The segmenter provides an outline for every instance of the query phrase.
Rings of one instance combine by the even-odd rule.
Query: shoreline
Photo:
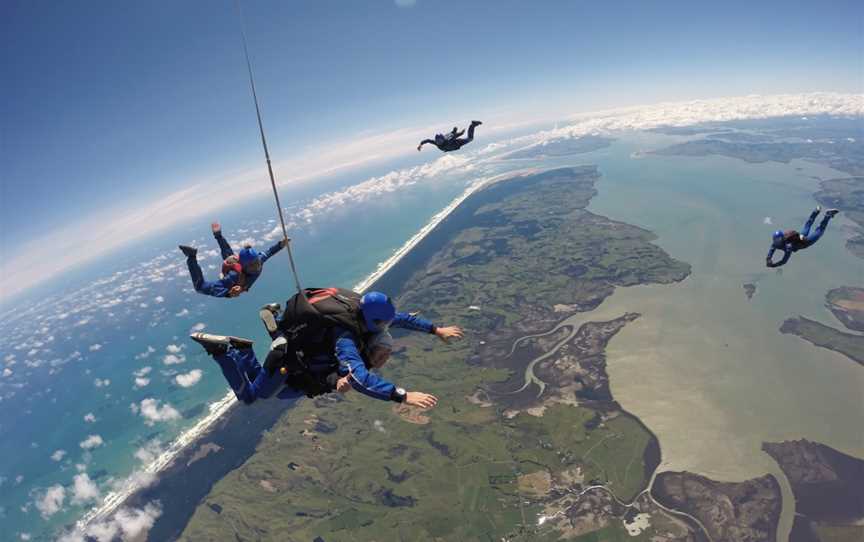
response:
[[[209,414],[181,433],[158,458],[141,469],[133,471],[126,479],[122,488],[107,494],[100,505],[91,509],[74,523],[74,529],[84,531],[91,524],[106,519],[122,507],[130,503],[144,504],[143,496],[155,493],[161,483],[161,478],[145,486],[139,481],[142,474],[149,478],[156,477],[170,471],[177,463],[201,441],[219,431],[218,422],[231,420],[237,411],[232,408],[237,402],[233,392],[228,391],[224,397],[209,404]],[[380,263],[374,271],[353,287],[355,291],[362,292],[380,279],[469,197],[487,187],[503,179],[516,177],[531,173],[538,168],[528,168],[479,179],[470,184],[461,194],[431,218],[429,222],[410,238],[387,259]],[[159,525],[164,515],[155,521],[154,529]]]

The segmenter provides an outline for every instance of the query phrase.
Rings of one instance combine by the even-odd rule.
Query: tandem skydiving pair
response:
[[[835,209],[826,210],[821,222],[814,231],[812,227],[822,208],[817,206],[812,212],[801,231],[791,230],[784,231],[780,230],[774,232],[770,249],[766,258],[766,266],[770,268],[783,266],[788,262],[792,254],[811,246],[822,237],[830,221],[839,211]],[[783,258],[775,263],[773,257],[776,250],[783,250]]]
[[[407,391],[371,372],[384,366],[393,350],[389,328],[400,328],[434,335],[445,342],[463,337],[463,330],[457,326],[440,327],[413,314],[398,312],[388,296],[379,292],[370,292],[363,295],[340,288],[305,289],[289,299],[280,317],[278,305],[268,305],[261,310],[261,317],[273,341],[263,367],[256,357],[251,340],[229,336],[193,333],[190,338],[200,343],[219,365],[225,378],[238,400],[248,404],[275,396],[281,399],[292,399],[304,396],[313,397],[335,391],[346,392],[352,389],[373,398],[429,408],[438,404],[435,396],[420,391]]]
[[[216,281],[205,281],[201,267],[197,260],[197,248],[180,244],[179,248],[187,258],[187,264],[195,291],[202,294],[217,297],[236,297],[250,289],[262,272],[264,263],[283,248],[287,244],[285,240],[278,242],[262,254],[248,245],[242,248],[237,255],[222,235],[220,223],[211,224],[213,234],[219,246],[223,260],[222,267],[222,277]]]

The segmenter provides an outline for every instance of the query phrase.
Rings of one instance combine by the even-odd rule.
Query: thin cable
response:
[[[266,160],[270,180],[275,200],[283,234],[283,239],[288,256],[295,283],[298,293],[303,294],[296,268],[284,218],[281,204],[277,189],[266,139],[258,100],[248,48],[240,0],[236,0],[236,4],[240,21],[240,28],[242,39],[244,52],[256,113],[259,130]]]

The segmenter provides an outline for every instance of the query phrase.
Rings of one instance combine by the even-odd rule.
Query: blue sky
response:
[[[391,0],[343,1],[264,1],[244,2],[244,11],[268,133],[276,160],[312,153],[340,141],[412,127],[444,127],[503,112],[571,113],[604,107],[693,98],[827,90],[862,92],[862,9],[857,2],[635,2],[418,0],[406,8]],[[233,1],[63,2],[8,0],[0,3],[0,62],[3,82],[0,86],[0,227],[3,252],[89,217],[164,197],[208,177],[220,177],[258,165],[261,158],[238,33],[238,20]],[[417,143],[405,137],[406,153]]]

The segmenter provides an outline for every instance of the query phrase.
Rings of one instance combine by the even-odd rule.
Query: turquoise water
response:
[[[0,381],[0,522],[14,533],[30,533],[34,539],[51,539],[56,529],[71,523],[100,500],[74,501],[73,479],[81,470],[96,484],[102,496],[145,463],[133,454],[158,440],[163,448],[209,411],[208,406],[228,391],[216,366],[187,337],[191,327],[202,322],[209,331],[245,336],[262,343],[268,338],[257,317],[257,308],[268,301],[284,301],[294,289],[284,251],[270,260],[252,291],[235,300],[215,299],[195,294],[176,244],[193,241],[201,247],[199,254],[217,247],[209,231],[208,218],[195,223],[181,226],[93,263],[88,270],[74,272],[7,313],[0,327],[0,360],[12,355],[10,374]],[[354,285],[372,271],[464,189],[465,177],[441,175],[431,182],[390,194],[357,207],[334,210],[291,232],[295,242],[295,256],[304,285]],[[228,239],[260,238],[275,226],[273,200],[264,197],[219,216]],[[160,400],[156,408],[174,408],[177,418],[151,423],[130,408],[149,398]],[[317,193],[307,188],[283,191],[284,200],[299,203],[323,190],[338,189],[359,179],[347,178],[321,186]],[[65,488],[62,502],[43,517],[36,505],[48,488],[57,484]],[[175,384],[175,376],[201,370],[201,381],[188,389]],[[217,275],[218,257],[206,257],[201,262],[207,276]],[[103,443],[88,451],[79,446],[91,435],[98,435]],[[134,373],[148,367],[147,384],[137,388]],[[165,359],[172,354],[184,362],[166,365]],[[50,457],[59,450],[64,452],[57,462]],[[116,275],[114,282],[93,284]],[[84,420],[91,413],[96,421]]]

